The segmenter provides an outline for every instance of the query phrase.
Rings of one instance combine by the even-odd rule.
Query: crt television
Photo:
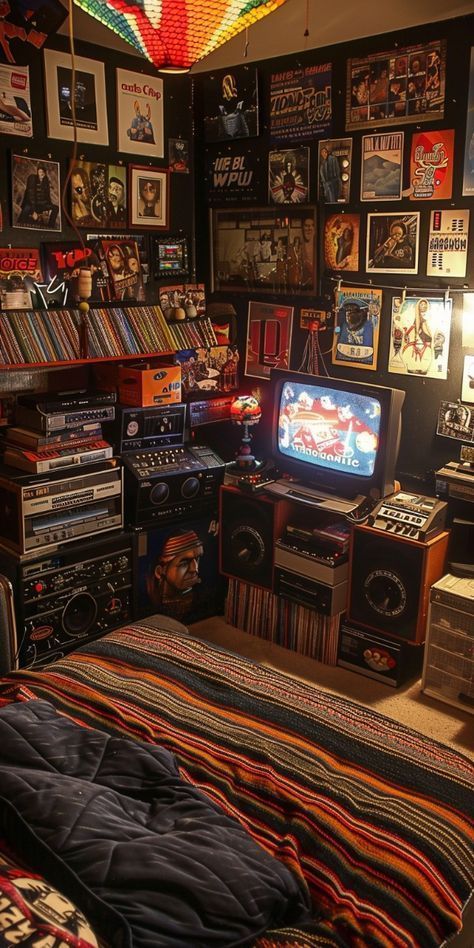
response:
[[[272,424],[272,459],[281,474],[296,478],[303,486],[322,496],[335,496],[352,500],[357,497],[370,497],[374,501],[393,492],[401,429],[401,411],[405,395],[402,390],[372,384],[318,376],[275,368],[270,374],[273,411]]]

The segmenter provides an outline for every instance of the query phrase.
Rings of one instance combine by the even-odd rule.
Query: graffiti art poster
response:
[[[258,76],[256,67],[245,66],[236,66],[224,72],[205,76],[202,83],[202,93],[205,110],[204,119],[204,138],[206,142],[226,141],[258,136],[259,130]]]
[[[474,195],[474,47],[471,47],[469,83],[466,122],[466,133],[464,159],[463,187],[462,192],[463,196],[467,196]]]
[[[469,225],[470,211],[465,209],[461,210],[436,210],[431,212],[426,271],[428,276],[465,277],[466,273],[468,248]]]
[[[272,73],[270,85],[270,133],[273,141],[302,141],[320,137],[330,130],[332,119],[332,65],[327,63]]]
[[[293,307],[276,304],[250,301],[248,308],[248,318],[245,374],[249,376],[268,380],[272,368],[289,368],[293,313]]]
[[[260,179],[260,165],[262,160],[255,150],[246,147],[229,154],[228,150],[206,150],[206,158],[207,172],[205,176],[208,201],[210,205],[220,205],[228,203],[255,203],[257,196],[257,183]]]
[[[136,155],[152,157],[164,157],[163,109],[163,80],[156,77],[117,68],[116,73],[118,151]]]
[[[368,214],[366,253],[366,270],[384,273],[416,274],[418,270],[418,259],[420,212],[414,212],[410,214],[398,213],[378,213]]]
[[[356,213],[337,213],[329,216],[326,220],[324,230],[324,261],[326,269],[332,270],[359,271],[359,247],[360,225],[360,215]]]
[[[442,436],[465,442],[473,443],[474,439],[474,411],[460,402],[441,401],[438,413],[438,418],[436,434]]]
[[[33,133],[29,78],[29,68],[25,67],[0,65],[0,133],[3,133],[25,137],[32,137]]]
[[[309,192],[309,147],[279,150],[270,152],[268,165],[269,203],[280,203],[294,204],[304,203],[308,200]]]
[[[403,150],[404,138],[404,132],[388,132],[375,135],[366,135],[362,137],[361,190],[361,201],[381,201],[400,200],[402,195]]]
[[[410,191],[409,196],[411,200],[421,200],[450,199],[452,195],[453,165],[454,153],[454,130],[446,130],[417,132],[412,135],[410,162]]]
[[[388,365],[388,371],[397,374],[418,376],[435,379],[447,379],[452,309],[452,300],[443,298],[393,297],[392,302],[391,329]]]
[[[320,202],[328,204],[334,203],[341,204],[348,203],[350,196],[351,168],[352,156],[352,138],[344,139],[324,139],[318,143],[318,197]]]
[[[372,54],[360,59],[348,59],[347,64],[346,112],[346,130],[369,128],[375,121],[379,125],[390,125],[443,119],[445,102],[446,40],[438,40],[413,46],[396,48],[390,51]]]
[[[382,290],[378,289],[345,288],[336,292],[336,306],[335,325],[332,352],[332,364],[343,364],[370,370],[375,370],[377,366],[377,358],[382,300]]]

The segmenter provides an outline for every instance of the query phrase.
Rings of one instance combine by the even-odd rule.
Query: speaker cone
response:
[[[234,529],[231,534],[231,551],[233,559],[237,562],[243,563],[249,566],[256,567],[263,561],[265,554],[265,544],[263,538],[257,530],[248,525],[242,525]]]
[[[153,486],[150,492],[150,500],[153,505],[159,505],[165,502],[169,498],[170,489],[167,483],[163,482],[160,482]]]
[[[62,614],[62,625],[65,632],[72,636],[84,635],[91,627],[94,623],[97,615],[98,608],[95,600],[88,592],[84,592],[76,594],[69,600]]]
[[[181,494],[183,498],[188,499],[193,498],[198,495],[200,488],[200,484],[199,480],[195,477],[188,477],[183,483],[181,487]]]
[[[377,568],[370,571],[367,576],[364,583],[364,594],[371,608],[386,618],[398,618],[404,611],[407,604],[407,591],[404,583],[399,575],[392,569]]]

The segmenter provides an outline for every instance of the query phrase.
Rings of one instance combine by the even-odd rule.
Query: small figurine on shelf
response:
[[[236,470],[241,470],[243,474],[256,471],[261,466],[261,462],[257,461],[251,451],[251,444],[252,436],[249,431],[249,427],[255,425],[260,421],[262,412],[259,404],[256,398],[250,395],[245,395],[236,397],[231,406],[230,413],[231,419],[235,424],[243,426],[244,432],[240,446],[234,464],[230,466]]]

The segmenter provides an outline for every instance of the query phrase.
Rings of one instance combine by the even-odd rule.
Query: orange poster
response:
[[[452,195],[453,162],[454,150],[454,129],[443,129],[435,131],[426,131],[414,133],[412,137],[410,163],[410,199],[415,200],[426,199],[431,200],[450,199]]]

